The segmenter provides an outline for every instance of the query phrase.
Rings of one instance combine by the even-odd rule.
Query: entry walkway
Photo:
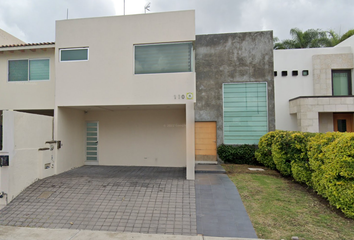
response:
[[[258,238],[235,185],[228,177],[224,169],[219,165],[196,165],[196,179],[195,183],[196,191],[197,221],[197,233],[207,236],[227,237],[250,238]]]

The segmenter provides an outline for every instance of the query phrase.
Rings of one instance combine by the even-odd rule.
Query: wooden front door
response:
[[[333,115],[334,127],[334,131],[345,132],[353,132],[353,114],[351,113],[334,113]]]
[[[216,122],[196,122],[195,125],[195,160],[198,161],[216,161],[217,159],[216,136]]]

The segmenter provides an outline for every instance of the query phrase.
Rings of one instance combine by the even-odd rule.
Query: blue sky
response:
[[[282,39],[290,38],[289,29],[296,27],[305,30],[312,28],[326,30],[332,29],[343,34],[348,30],[354,28],[354,1],[350,0],[125,0],[126,14],[144,14],[144,5],[151,1],[150,13],[194,9],[196,13],[196,34],[203,34],[268,30],[274,30],[274,35]],[[69,9],[69,18],[79,18],[118,15],[123,15],[123,0],[1,0],[0,11],[0,28],[27,42],[38,42],[55,41],[55,20],[65,19],[67,15],[67,9]]]

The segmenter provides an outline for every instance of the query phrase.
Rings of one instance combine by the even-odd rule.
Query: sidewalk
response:
[[[169,235],[151,234],[147,234],[115,232],[97,231],[81,230],[59,229],[51,229],[16,227],[0,226],[0,240],[48,240],[48,239],[55,240],[114,240],[150,240],[154,239],[165,240],[197,240],[256,240],[249,238],[223,238],[217,237],[195,236]]]

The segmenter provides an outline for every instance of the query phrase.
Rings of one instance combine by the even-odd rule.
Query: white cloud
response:
[[[354,28],[353,14],[354,10],[354,4],[347,0],[262,0],[125,0],[126,6],[126,14],[139,14],[144,12],[144,6],[151,1],[151,13],[156,12],[185,10],[196,9],[196,34],[249,31],[271,30],[281,39],[290,38],[289,29],[296,27],[305,30],[312,28],[320,28],[324,30],[333,29],[342,33]],[[69,9],[69,18],[79,18],[118,15],[123,15],[123,0],[15,0],[1,0],[0,17],[0,28],[23,40],[32,42],[55,41],[55,20],[65,19],[67,9]]]

